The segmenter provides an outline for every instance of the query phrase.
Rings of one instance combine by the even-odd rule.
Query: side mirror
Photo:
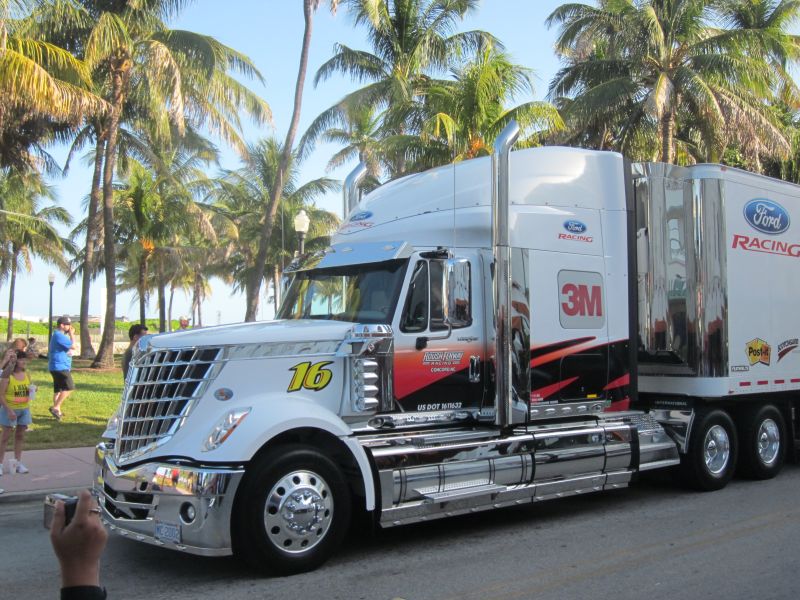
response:
[[[445,275],[443,285],[443,306],[445,322],[453,328],[460,328],[472,325],[471,296],[471,272],[469,260],[462,258],[454,258],[446,260],[445,269]]]

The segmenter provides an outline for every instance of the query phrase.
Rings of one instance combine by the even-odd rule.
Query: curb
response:
[[[10,492],[0,493],[0,504],[29,502],[32,501],[43,500],[48,494],[59,493],[69,495],[76,495],[82,490],[91,488],[91,483],[85,486],[63,488],[45,489],[28,491]]]

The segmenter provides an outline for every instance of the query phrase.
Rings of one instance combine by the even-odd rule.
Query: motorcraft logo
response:
[[[759,338],[756,338],[746,343],[746,350],[749,362],[751,366],[759,363],[769,366],[771,357],[771,346],[765,341]]]
[[[593,236],[584,234],[588,229],[587,225],[578,220],[566,220],[563,224],[566,233],[559,233],[558,238],[560,240],[564,240],[591,243],[593,240]]]
[[[770,235],[778,235],[787,231],[790,225],[790,220],[788,212],[779,204],[773,201],[762,198],[757,198],[746,203],[744,207],[744,216],[747,221],[753,228],[762,233]]]
[[[788,339],[782,342],[778,346],[778,362],[780,362],[782,358],[794,350],[798,348],[798,338],[794,338],[792,339]]]

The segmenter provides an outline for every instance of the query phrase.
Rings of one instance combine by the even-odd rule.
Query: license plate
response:
[[[163,541],[167,541],[175,543],[181,543],[181,530],[180,525],[156,521],[155,524],[155,538]]]

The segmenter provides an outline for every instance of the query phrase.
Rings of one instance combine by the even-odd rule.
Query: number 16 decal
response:
[[[298,391],[303,388],[314,391],[319,391],[325,388],[331,381],[333,374],[331,370],[324,368],[332,363],[332,361],[326,361],[317,363],[306,362],[300,363],[290,368],[290,371],[295,371],[287,391],[292,392]]]

